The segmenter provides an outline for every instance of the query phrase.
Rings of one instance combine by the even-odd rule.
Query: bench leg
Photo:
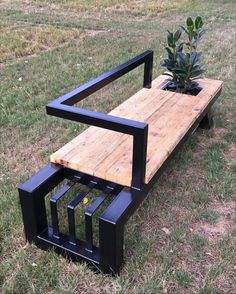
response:
[[[106,220],[100,219],[99,228],[100,251],[100,262],[101,268],[104,272],[109,273],[114,275],[119,274],[120,270],[123,260],[123,254],[124,232],[124,226],[119,224],[113,224]]]
[[[214,123],[213,119],[213,115],[211,110],[209,110],[206,114],[201,121],[199,125],[200,128],[205,129],[210,129],[212,128]]]
[[[23,220],[24,226],[25,237],[28,242],[32,242],[36,240],[37,235],[43,231],[48,226],[47,221],[46,211],[44,198],[49,192],[63,180],[62,172],[62,168],[53,164],[49,164],[33,176],[27,181],[19,186],[18,190],[19,192],[20,201]]]
[[[124,231],[125,225],[130,217],[148,194],[148,189],[138,190],[126,187],[117,195],[117,196],[101,215],[99,219],[99,231],[100,253],[100,262],[101,268],[105,273],[119,274],[123,260]]]
[[[88,250],[87,243],[82,240],[76,239],[76,245],[71,245],[69,235],[59,234],[59,238],[54,236],[52,228],[48,227],[45,203],[45,196],[66,178],[70,178],[65,169],[61,165],[49,164],[33,176],[27,181],[18,187],[24,226],[25,235],[27,242],[33,242],[42,249],[53,248],[58,252],[71,258],[85,261],[106,273],[115,275],[120,273],[123,260],[124,228],[129,218],[147,195],[148,189],[147,187],[141,190],[125,187],[118,189],[118,193],[99,218],[99,247],[93,246]]]

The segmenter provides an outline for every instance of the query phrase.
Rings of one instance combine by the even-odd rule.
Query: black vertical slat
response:
[[[86,250],[90,252],[94,251],[93,250],[93,233],[92,222],[92,218],[97,209],[100,207],[107,197],[108,196],[113,192],[111,191],[116,191],[118,186],[115,184],[114,184],[104,190],[102,194],[98,195],[95,200],[90,206],[85,213],[85,223],[86,243]]]
[[[57,201],[75,185],[75,182],[73,181],[69,181],[71,182],[66,183],[62,188],[53,195],[50,199],[51,216],[52,222],[53,236],[57,238],[59,238],[59,225],[58,216],[57,205]]]
[[[24,228],[25,236],[28,242],[33,242],[42,231],[48,227],[45,203],[45,199],[46,195],[60,183],[63,179],[63,171],[62,167],[53,164],[49,164],[42,169],[24,183],[19,185],[18,189],[19,193],[22,215],[24,224]]]
[[[145,63],[144,68],[144,76],[143,87],[147,88],[151,88],[152,79],[153,65],[153,52],[150,52],[149,56]]]
[[[92,190],[95,185],[97,185],[97,182],[93,182],[91,181],[86,187],[84,190],[78,192],[75,198],[68,204],[67,209],[68,217],[69,235],[69,239],[71,244],[75,245],[76,243],[76,239],[75,220],[75,210],[76,208],[81,202],[88,193]]]
[[[105,200],[107,195],[101,194],[96,199],[91,205],[85,213],[85,224],[86,242],[86,250],[92,252],[93,244],[93,236],[92,221],[92,217],[95,212],[101,205]]]

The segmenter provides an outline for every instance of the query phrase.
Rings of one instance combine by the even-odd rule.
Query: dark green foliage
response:
[[[178,92],[186,93],[196,88],[199,84],[194,79],[200,78],[204,70],[201,64],[199,64],[200,59],[202,53],[196,51],[200,40],[205,33],[206,33],[206,29],[202,29],[203,23],[201,16],[197,16],[194,22],[191,16],[187,18],[186,22],[186,26],[179,26],[176,32],[167,31],[167,41],[168,47],[165,48],[168,54],[168,58],[163,60],[162,66],[166,68],[171,73],[164,73],[172,77],[172,83]],[[180,38],[183,32],[186,34],[188,39],[187,42],[179,42]]]

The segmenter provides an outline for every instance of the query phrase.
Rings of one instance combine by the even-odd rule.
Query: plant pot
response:
[[[179,89],[170,81],[168,81],[163,87],[162,89],[165,90],[178,93],[186,94],[190,95],[197,96],[203,88],[201,85],[199,85],[195,88],[191,90],[184,91],[184,88],[179,88]]]

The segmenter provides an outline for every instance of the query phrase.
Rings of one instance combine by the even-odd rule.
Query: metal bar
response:
[[[199,127],[203,129],[208,129],[212,128],[212,127],[214,123],[213,121],[213,117],[211,109],[210,109],[205,115],[199,124]]]
[[[68,236],[62,233],[60,235],[60,242],[58,242],[58,240],[53,237],[52,233],[51,228],[48,228],[48,230],[45,230],[38,235],[36,239],[36,242],[37,246],[45,250],[46,249],[51,249],[53,248],[56,252],[61,254],[66,257],[72,259],[72,260],[83,261],[87,262],[90,266],[94,266],[96,270],[97,269],[99,268],[100,258],[99,253],[99,249],[95,247],[92,254],[85,249],[85,243],[82,239],[76,246],[74,246],[68,242]]]
[[[92,217],[93,215],[96,211],[102,204],[113,189],[111,191],[111,188],[106,188],[103,193],[96,197],[95,201],[92,203],[85,213],[85,224],[86,242],[86,250],[90,252],[93,252],[93,234],[92,221]]]
[[[92,217],[95,211],[99,208],[106,198],[106,197],[107,196],[102,194],[98,196],[95,201],[91,206],[93,206],[92,211],[91,209],[90,211],[91,207],[85,213],[85,225],[86,243],[86,250],[90,252],[93,252],[93,234],[92,221]]]
[[[144,76],[143,87],[146,88],[151,88],[152,77],[153,67],[153,53],[152,51],[149,55],[149,58],[146,60],[144,68]]]
[[[42,169],[28,180],[24,183],[20,185],[18,189],[19,193],[22,214],[24,226],[24,230],[26,239],[30,242],[34,241],[38,234],[48,226],[46,213],[45,202],[44,198],[48,193],[64,179],[63,174],[63,167],[53,164],[49,164]]]
[[[100,265],[104,272],[109,272],[113,274],[119,274],[120,269],[123,259],[123,255],[124,233],[124,225],[119,223],[112,223],[104,219],[100,218],[99,221],[99,233],[100,255]]]
[[[144,184],[145,179],[146,167],[147,147],[148,129],[148,125],[146,125],[146,127],[141,131],[133,136],[133,149],[132,170],[132,181],[131,186],[137,189],[141,189]]]
[[[46,106],[47,114],[53,115],[59,117],[70,120],[75,121],[86,124],[108,129],[119,132],[128,134],[133,135],[136,131],[141,130],[146,127],[147,124],[142,122],[137,121],[118,117],[103,113],[93,111],[86,109],[81,108],[62,104],[58,104],[53,101]]]
[[[132,186],[139,189],[143,186],[144,182],[146,167],[147,138],[148,134],[148,125],[145,123],[135,121],[109,115],[101,113],[94,112],[87,110],[65,105],[61,105],[59,106],[50,108],[54,115],[69,119],[104,128],[128,134],[133,135],[133,149],[132,182]]]
[[[87,174],[81,173],[80,174],[78,178],[78,171],[71,169],[67,167],[63,167],[63,174],[66,179],[71,180],[75,180],[79,183],[83,185],[88,185],[94,178],[95,177]],[[96,188],[97,190],[104,191],[106,188],[111,190],[111,194],[116,195],[122,190],[123,186],[120,185],[109,181],[104,180],[99,178],[100,179],[96,179],[97,183]]]
[[[69,235],[70,242],[71,244],[76,245],[76,239],[75,220],[75,210],[76,208],[81,202],[84,198],[94,187],[97,183],[95,182],[90,182],[86,188],[86,189],[83,190],[78,192],[75,198],[68,204],[67,209],[68,217]]]
[[[146,159],[148,127],[146,123],[136,121],[118,117],[72,106],[72,105],[88,96],[123,75],[132,70],[144,62],[144,79],[143,86],[149,88],[151,87],[153,63],[153,51],[148,50],[137,56],[125,63],[105,73],[93,80],[65,95],[53,101],[46,106],[46,110],[48,114],[83,123],[131,135],[133,136],[133,149],[132,182],[132,186],[140,190],[144,183],[146,167]]]
[[[58,216],[57,205],[57,201],[71,189],[76,183],[77,182],[71,181],[67,183],[58,191],[50,198],[50,203],[51,213],[52,225],[53,233],[54,237],[60,238],[59,237],[59,225]]]
[[[131,71],[140,65],[145,63],[144,79],[147,83],[144,83],[144,87],[150,87],[151,79],[151,75],[153,59],[153,51],[147,50],[139,55],[124,63],[114,68],[94,79],[66,94],[53,101],[61,104],[72,105],[78,102],[92,94],[125,74]]]

